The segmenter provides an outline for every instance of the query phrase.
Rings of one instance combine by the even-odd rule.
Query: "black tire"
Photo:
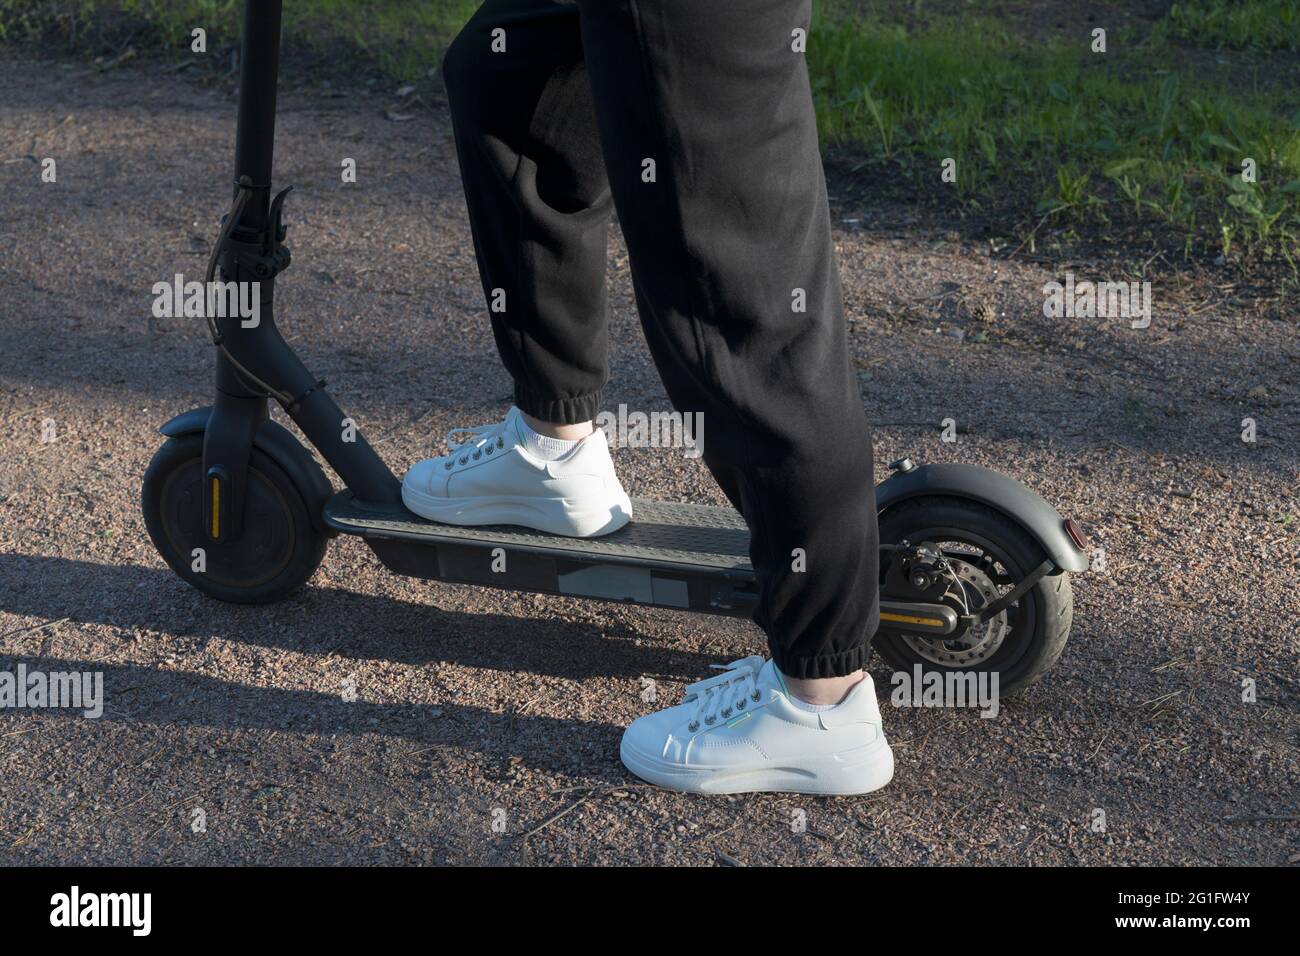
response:
[[[308,581],[323,559],[329,537],[315,528],[300,491],[271,457],[255,446],[249,462],[244,532],[239,540],[228,544],[212,543],[202,529],[202,433],[170,438],[155,454],[144,476],[141,504],[146,527],[157,550],[173,571],[203,593],[223,601],[244,604],[259,604],[277,601]],[[207,568],[201,572],[193,570],[193,549],[202,547]]]
[[[999,694],[1004,698],[1020,692],[1040,679],[1058,660],[1068,639],[1072,621],[1072,593],[1068,574],[1063,571],[1043,577],[1014,605],[1015,619],[1005,637],[989,659],[967,667],[948,666],[922,657],[898,632],[889,632],[883,624],[875,639],[875,646],[888,663],[910,674],[918,663],[925,672],[998,672]],[[1019,525],[1000,512],[974,501],[951,497],[929,496],[909,499],[887,509],[879,517],[880,541],[893,544],[905,539],[916,545],[923,541],[964,541],[987,549],[1017,582],[1047,558],[1041,546]]]

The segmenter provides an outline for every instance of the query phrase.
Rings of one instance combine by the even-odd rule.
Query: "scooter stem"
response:
[[[238,214],[218,252],[223,280],[258,284],[260,315],[254,327],[242,326],[240,316],[218,316],[216,398],[204,435],[204,514],[213,518],[203,523],[213,541],[228,541],[241,535],[248,466],[254,436],[268,417],[266,390],[287,406],[285,410],[359,499],[383,503],[400,502],[400,485],[369,444],[280,335],[274,321],[274,291],[277,274],[290,264],[279,214],[284,192],[272,203],[271,195],[282,5],[281,0],[245,0],[235,158],[235,196],[248,195],[233,207]]]
[[[243,22],[235,164],[235,183],[243,176],[249,177],[254,193],[235,227],[250,233],[261,234],[268,224],[276,114],[281,25],[282,0],[246,0]]]

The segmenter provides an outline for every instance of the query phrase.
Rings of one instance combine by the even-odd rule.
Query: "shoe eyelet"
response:
[[[690,732],[695,732],[699,730],[700,725],[698,721],[693,721],[687,725]]]
[[[495,447],[494,445],[489,445],[486,449],[486,455],[490,455],[494,453]]]
[[[451,470],[453,466],[453,462],[449,460],[445,465],[445,470]]]
[[[504,442],[503,438],[499,437],[496,441],[496,447],[500,448],[504,448]]]
[[[753,701],[757,703],[761,701],[761,695],[756,689],[750,696]]]
[[[746,707],[747,701],[744,697],[736,703],[736,710],[742,710]]]
[[[705,723],[711,726],[716,722],[716,716],[710,716],[705,718]]]
[[[463,465],[468,462],[468,456],[463,456],[459,458],[459,463]]]
[[[724,719],[731,717],[734,710],[730,707],[721,710],[721,717]]]
[[[475,460],[479,460],[482,456],[482,451],[475,451],[471,457]]]

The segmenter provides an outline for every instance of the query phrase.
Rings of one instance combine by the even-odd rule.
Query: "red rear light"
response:
[[[1077,548],[1083,552],[1087,551],[1087,544],[1082,532],[1078,525],[1071,519],[1065,519],[1064,523],[1064,527],[1068,535]]]

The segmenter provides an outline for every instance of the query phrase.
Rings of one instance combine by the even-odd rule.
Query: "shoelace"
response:
[[[504,448],[504,431],[506,422],[502,421],[485,425],[455,428],[448,432],[445,438],[449,451],[444,468],[451,471],[454,463],[465,465],[472,459],[477,460],[482,458],[484,454],[491,455],[497,450]],[[454,440],[454,436],[467,433],[471,438],[460,442]]]
[[[709,665],[711,669],[723,672],[717,675],[695,682],[685,687],[683,693],[683,703],[688,702],[701,693],[718,685],[728,683],[739,676],[735,672],[743,668],[752,670],[756,675],[766,661],[759,655],[752,655],[748,657],[723,665],[717,664]]]
[[[719,718],[726,720],[734,714],[745,710],[747,706],[761,702],[762,696],[756,685],[758,671],[749,666],[747,659],[726,666],[724,673],[694,684],[690,688],[701,688],[697,693],[697,706],[687,729],[694,734],[703,725],[713,726]]]

